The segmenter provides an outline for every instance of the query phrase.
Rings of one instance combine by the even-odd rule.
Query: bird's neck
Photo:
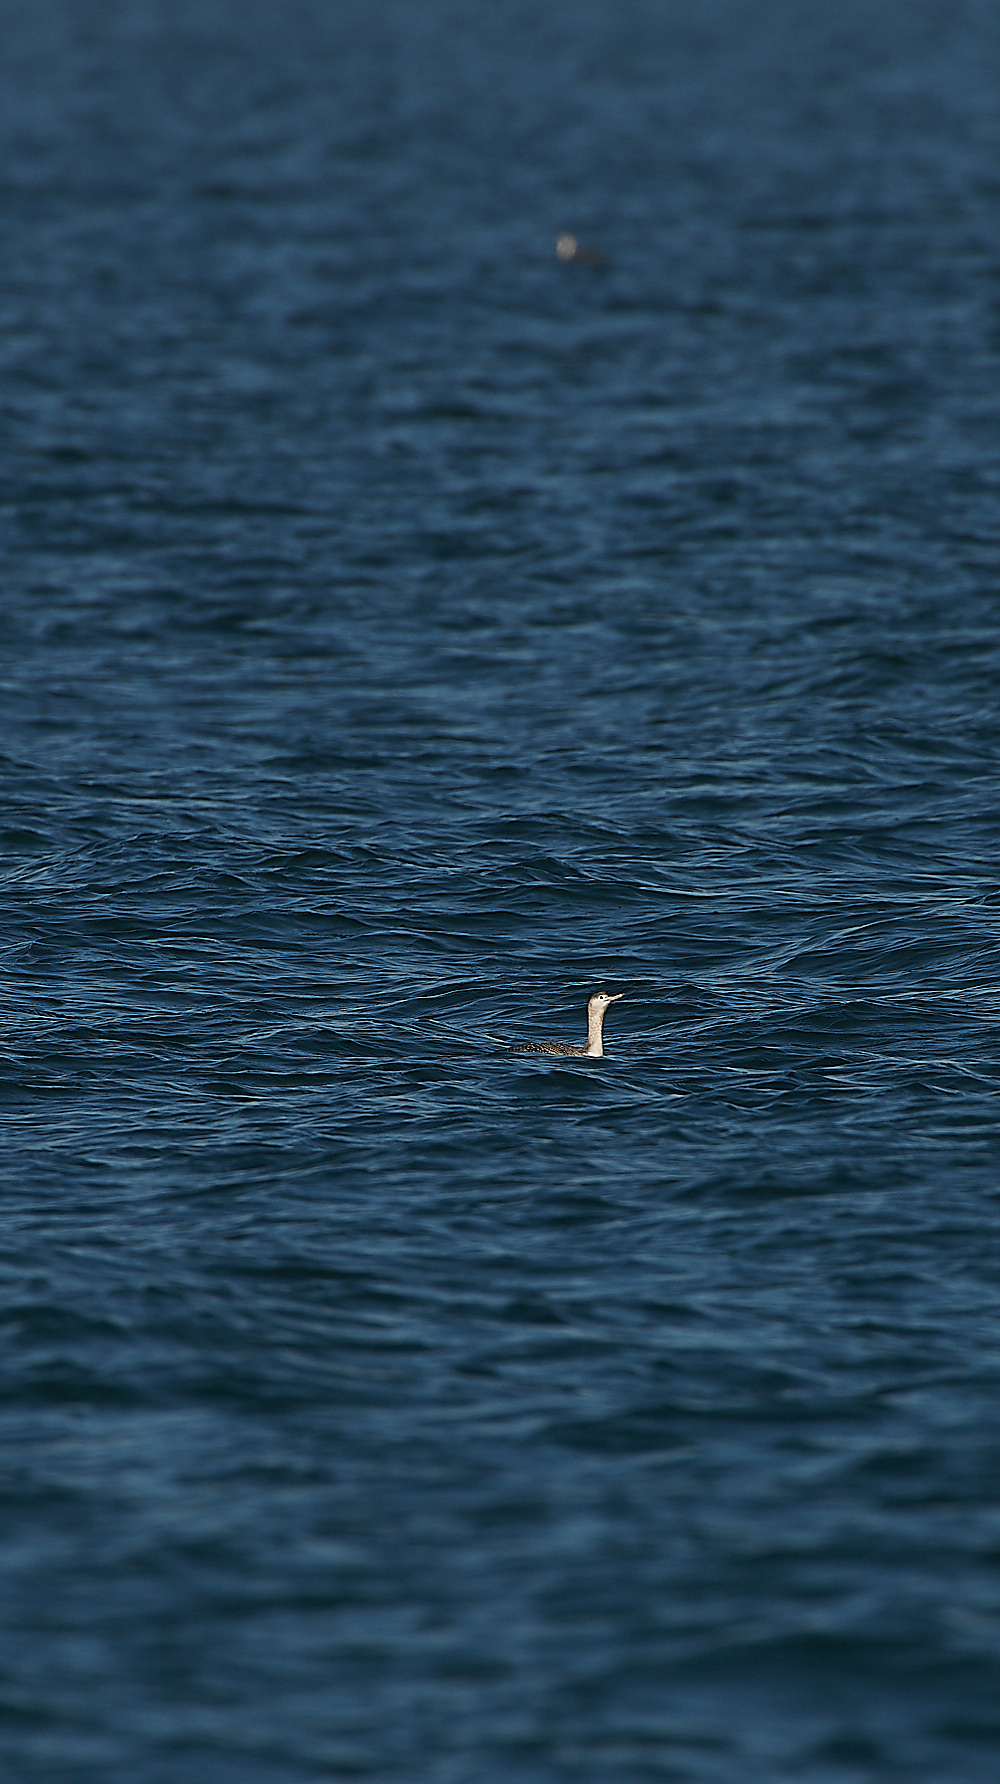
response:
[[[599,1009],[589,1009],[588,1014],[588,1031],[586,1052],[587,1056],[598,1058],[604,1056],[603,1041],[603,1023],[605,1011]]]

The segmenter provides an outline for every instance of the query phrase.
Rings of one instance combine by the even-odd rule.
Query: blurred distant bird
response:
[[[572,233],[564,232],[559,234],[556,241],[556,253],[562,263],[573,263],[595,267],[606,266],[606,258],[599,250],[580,244]]]

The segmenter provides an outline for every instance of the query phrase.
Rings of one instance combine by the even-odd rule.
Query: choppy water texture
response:
[[[365,5],[219,0],[2,0],[2,386],[3,1114],[0,1766],[10,1784],[277,1784],[345,1777],[409,1784],[994,1784],[1000,1765],[1000,1354],[998,981],[1000,16],[979,1],[366,0]],[[505,1053],[503,1039],[581,1038],[586,995],[615,989],[604,1062]],[[553,244],[566,229],[595,253],[562,263]]]

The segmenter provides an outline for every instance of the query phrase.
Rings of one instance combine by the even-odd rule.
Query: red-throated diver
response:
[[[592,995],[588,1001],[587,1009],[588,1029],[586,1046],[576,1046],[554,1041],[518,1043],[509,1050],[520,1052],[534,1052],[581,1057],[600,1058],[604,1056],[603,1039],[603,1024],[606,1011],[610,1003],[620,1000],[623,994],[610,995],[604,992],[599,992]]]

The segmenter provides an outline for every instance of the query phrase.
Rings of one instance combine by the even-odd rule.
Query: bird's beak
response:
[[[609,996],[609,1001],[618,1001],[623,1000],[624,994],[616,994]]]

